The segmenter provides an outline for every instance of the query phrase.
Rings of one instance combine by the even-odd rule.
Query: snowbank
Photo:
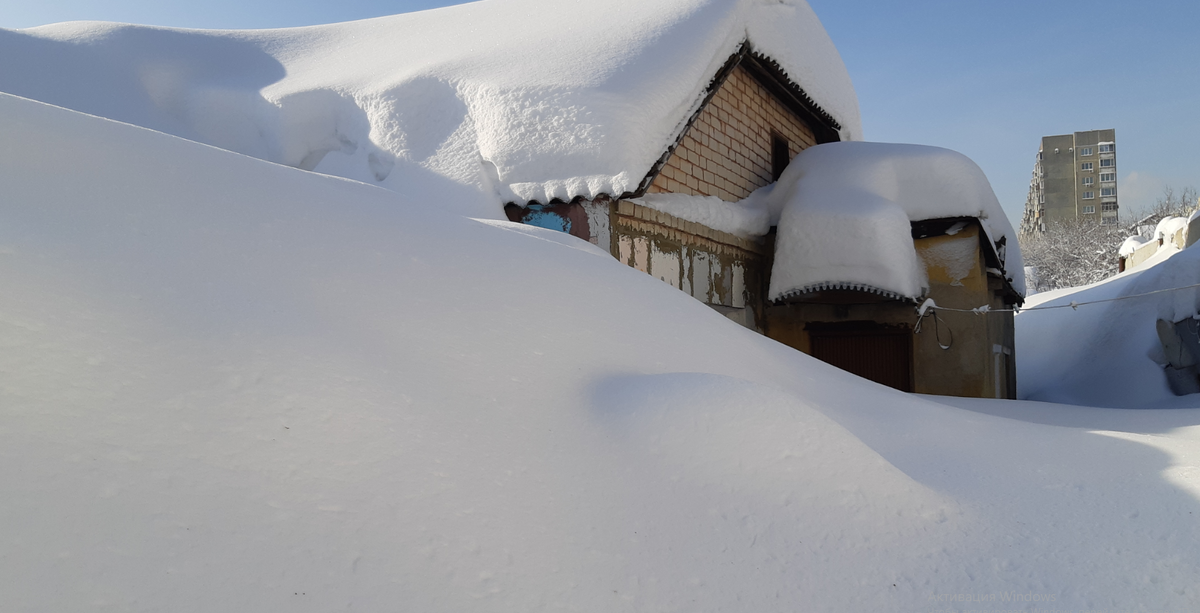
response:
[[[1016,317],[1019,397],[1035,400],[1095,406],[1138,408],[1172,406],[1196,406],[1200,401],[1196,396],[1175,397],[1170,390],[1162,366],[1168,363],[1154,325],[1159,318],[1173,323],[1200,314],[1200,290],[1193,288],[1064,309],[1020,312]],[[1038,294],[1023,306],[1029,308],[1129,297],[1151,292],[1200,284],[1200,250],[1188,248],[1181,251],[1168,242],[1137,268],[1093,285]]]
[[[929,146],[855,142],[822,144],[801,152],[790,164],[770,197],[781,210],[769,296],[772,300],[825,287],[861,287],[912,298],[925,294],[928,283],[913,244],[910,223],[930,219],[961,217],[977,217],[992,244],[1005,240],[1005,247],[996,250],[1017,293],[1025,294],[1024,269],[1014,232],[985,175],[972,161],[957,152]]]
[[[616,0],[600,2],[563,2],[556,0],[490,0],[440,9],[333,25],[262,31],[195,31],[79,21],[18,31],[0,30],[0,91],[146,127],[275,162],[359,180],[426,199],[473,216],[503,218],[501,203],[631,192],[680,132],[713,76],[743,40],[774,60],[825,110],[842,125],[845,140],[862,137],[856,96],[842,61],[816,16],[803,0]]]
[[[0,593],[14,610],[370,610],[471,611],[594,610],[914,611],[957,595],[1053,595],[1057,607],[1186,610],[1199,599],[1200,434],[1194,409],[1129,421],[1081,409],[1062,425],[936,404],[864,381],[745,330],[686,295],[564,234],[501,222],[479,223],[368,185],[291,169],[137,128],[0,94],[0,465]],[[1041,405],[1032,415],[1066,415]]]

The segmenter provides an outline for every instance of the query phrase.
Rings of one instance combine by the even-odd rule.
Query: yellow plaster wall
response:
[[[923,322],[921,331],[913,336],[913,388],[918,393],[972,397],[1012,397],[1016,392],[1009,375],[1015,364],[1013,314],[999,310],[1006,308],[1000,297],[1001,285],[987,274],[980,241],[980,230],[976,223],[953,235],[915,239],[914,245],[925,266],[930,285],[928,296],[941,306],[962,309],[972,309],[986,305],[995,310],[982,314],[940,311],[937,324],[930,316]],[[766,332],[769,337],[806,353],[811,353],[811,342],[805,325],[814,322],[830,323],[860,321],[915,327],[917,320],[916,305],[906,300],[844,304],[798,303],[768,307],[766,314]],[[966,261],[950,261],[947,254],[968,254]]]

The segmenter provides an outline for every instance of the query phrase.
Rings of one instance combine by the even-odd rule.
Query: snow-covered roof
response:
[[[1189,218],[1168,216],[1160,220],[1155,229],[1153,240],[1164,239],[1168,239],[1177,232],[1182,229],[1186,229],[1188,224]]]
[[[805,0],[658,0],[487,0],[453,7],[324,26],[258,31],[200,31],[77,21],[25,30],[0,30],[0,91],[150,128],[276,162],[360,180],[417,196],[469,203],[458,208],[475,215],[501,216],[498,203],[633,192],[700,104],[711,79],[743,43],[777,63],[784,73],[840,125],[842,140],[862,138],[857,100],[842,59]]]
[[[1147,238],[1139,235],[1137,236],[1132,236],[1125,239],[1119,249],[1119,255],[1123,257],[1131,255],[1140,247],[1151,240]]]
[[[845,287],[910,298],[922,296],[928,288],[924,267],[916,252],[912,237],[912,222],[965,216],[978,219],[1008,280],[1019,295],[1025,295],[1024,270],[1015,233],[982,170],[966,156],[950,150],[927,146],[858,142],[819,144],[800,153],[791,163],[772,192],[773,208],[781,208],[769,297],[774,300],[821,289]]]

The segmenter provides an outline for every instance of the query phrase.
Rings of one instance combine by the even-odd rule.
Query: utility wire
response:
[[[1031,307],[1024,309],[1017,308],[1001,309],[995,309],[985,305],[972,309],[961,309],[938,306],[932,299],[928,299],[918,307],[918,314],[923,315],[926,309],[934,309],[944,311],[984,314],[991,312],[1012,312],[1016,313],[1043,310],[1067,308],[1077,309],[1081,306],[1144,297],[1157,294],[1196,288],[1200,288],[1200,283],[1186,286],[1151,291],[1143,293],[1112,298],[1080,302],[1074,301],[1067,304]]]

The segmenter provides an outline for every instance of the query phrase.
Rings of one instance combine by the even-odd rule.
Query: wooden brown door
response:
[[[827,327],[809,327],[812,356],[832,365],[862,377],[902,391],[911,392],[913,388],[912,379],[912,341],[911,330],[906,327],[885,326],[871,322],[851,322]]]

